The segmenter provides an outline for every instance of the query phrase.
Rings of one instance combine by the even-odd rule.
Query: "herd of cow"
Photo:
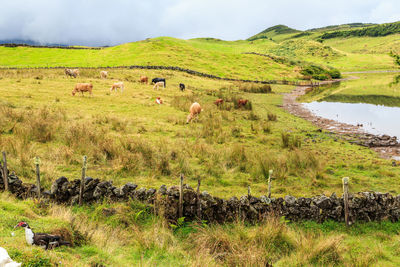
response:
[[[83,95],[84,92],[88,92],[92,96],[93,87],[92,83],[77,83],[72,91],[72,95],[75,96],[75,94],[80,92]],[[198,102],[194,102],[189,109],[189,114],[187,117],[187,124],[193,119],[199,115],[203,110]],[[161,87],[166,88],[166,82],[165,78],[153,78],[150,83],[154,85],[153,89],[157,89],[157,90]],[[116,82],[110,87],[110,92],[120,90],[122,94],[124,86],[123,82]],[[80,75],[79,70],[77,69],[65,69],[65,74],[69,77],[73,77],[75,78]],[[245,106],[249,100],[242,99],[238,99],[238,107]],[[148,84],[148,80],[149,80],[147,76],[141,76],[138,82]],[[107,79],[108,75],[108,71],[100,71],[100,78]],[[218,99],[213,103],[218,106],[222,105],[225,101],[222,99]],[[179,87],[180,91],[185,91],[185,84],[181,83],[180,82]],[[155,103],[161,104],[164,102],[158,96]]]

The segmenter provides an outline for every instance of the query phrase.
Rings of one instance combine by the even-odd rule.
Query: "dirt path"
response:
[[[396,73],[400,72],[400,70],[374,70],[370,71],[360,71],[346,72],[342,72],[342,74],[367,74],[372,73],[370,74],[377,73]]]
[[[307,120],[311,122],[316,126],[320,128],[337,134],[344,139],[365,146],[369,146],[375,151],[379,153],[383,158],[400,160],[400,144],[398,144],[395,137],[381,136],[369,134],[361,127],[332,120],[317,116],[311,112],[311,111],[304,107],[302,103],[296,101],[297,98],[305,94],[309,87],[299,86],[289,93],[283,95],[283,108],[290,113],[296,116]],[[343,81],[352,79],[356,79],[359,77],[348,77],[350,78],[338,80],[339,81]],[[374,141],[375,143],[374,147],[370,146]],[[380,146],[380,142],[385,146]],[[331,83],[330,81],[325,83]]]

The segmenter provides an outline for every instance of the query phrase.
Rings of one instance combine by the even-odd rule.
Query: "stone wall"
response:
[[[320,222],[327,220],[344,221],[343,198],[334,194],[330,196],[300,197],[286,196],[282,198],[269,198],[265,196],[257,197],[251,196],[233,197],[229,199],[223,199],[210,195],[205,191],[200,194],[200,219],[215,223],[223,223],[239,219],[250,222],[256,222],[271,215],[282,216],[292,221],[310,220]],[[104,181],[87,177],[85,181],[85,188],[83,196],[84,203],[94,203],[106,199],[123,202],[133,199],[152,205],[159,214],[163,214],[168,220],[174,221],[178,220],[179,198],[179,187],[173,186],[168,188],[164,185],[157,190],[153,188],[139,188],[136,184],[128,183],[120,187],[114,186],[111,181]],[[400,196],[394,196],[388,193],[368,192],[363,192],[349,195],[350,222],[363,221],[376,221],[389,220],[395,222],[400,219]],[[43,198],[60,204],[73,205],[78,203],[80,180],[69,181],[66,177],[60,177],[52,185],[50,190],[42,190]],[[38,193],[35,185],[24,183],[12,172],[9,176],[10,191],[18,198],[34,197]],[[188,220],[197,219],[197,213],[198,201],[196,192],[189,185],[184,185],[184,193],[183,216]],[[3,180],[1,176],[0,183],[0,190],[4,190]]]
[[[257,80],[251,80],[237,79],[221,77],[188,69],[175,66],[154,66],[132,65],[127,66],[116,66],[112,67],[108,66],[98,67],[75,67],[71,66],[63,67],[65,66],[51,67],[38,67],[34,68],[24,67],[18,68],[20,67],[0,67],[0,69],[63,69],[67,68],[78,69],[137,69],[160,70],[168,70],[184,72],[193,75],[207,78],[227,81],[240,82],[252,83],[269,84],[277,84],[299,86],[308,86],[310,87],[319,86],[319,83],[305,82],[294,81],[282,80],[265,80],[261,81]]]

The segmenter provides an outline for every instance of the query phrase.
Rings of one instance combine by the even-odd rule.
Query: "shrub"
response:
[[[247,119],[249,120],[256,121],[254,120],[258,120],[261,118],[252,111],[248,114]]]
[[[270,123],[266,122],[267,121],[263,121],[262,124],[262,129],[265,134],[267,134],[271,133],[271,127]]]
[[[282,147],[284,148],[288,148],[290,144],[290,134],[286,133],[281,133]]]
[[[228,157],[228,161],[226,164],[226,165],[228,168],[232,168],[236,166],[239,166],[240,170],[244,170],[245,169],[245,165],[247,161],[247,159],[246,150],[244,146],[240,145],[236,145],[231,149],[230,153]]]
[[[272,113],[268,113],[267,116],[269,121],[277,121],[277,115]]]
[[[326,74],[316,74],[312,76],[314,77],[313,78],[317,80],[328,80],[331,78]]]
[[[302,142],[300,137],[298,136],[292,136],[288,133],[281,133],[282,145],[283,148],[289,148],[291,149],[296,148],[300,148]]]
[[[320,80],[327,80],[333,78],[340,78],[341,74],[339,70],[333,68],[327,69],[323,68],[323,67],[311,64],[309,65],[304,66],[300,72],[304,77],[310,77],[310,75],[313,79]]]
[[[263,84],[249,83],[241,82],[237,84],[239,89],[240,90],[244,92],[255,93],[271,93],[272,91],[271,86],[267,84]]]
[[[341,74],[339,70],[335,69],[331,69],[333,70],[328,71],[329,76],[331,76],[331,78],[336,79],[337,79],[341,78]]]
[[[232,136],[237,138],[240,137],[241,133],[241,128],[236,126],[231,128],[231,132]]]

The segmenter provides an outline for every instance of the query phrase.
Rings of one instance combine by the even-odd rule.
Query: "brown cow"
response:
[[[203,109],[201,107],[199,103],[195,102],[190,106],[189,112],[191,113],[187,116],[187,123],[188,123],[194,118],[200,114]]]
[[[141,76],[139,81],[141,82],[139,83],[144,83],[148,84],[148,77],[146,76]]]
[[[241,108],[239,107],[244,107],[248,102],[248,100],[246,99],[238,99],[238,107]]]
[[[82,97],[84,92],[89,92],[89,93],[92,97],[92,93],[93,85],[90,83],[77,83],[72,92],[73,97],[77,92],[81,92],[82,93]]]
[[[223,104],[224,102],[224,100],[222,99],[218,99],[213,103],[218,106],[219,106]]]
[[[79,76],[80,74],[79,69],[74,69],[72,70],[74,74],[75,72],[75,76]]]

